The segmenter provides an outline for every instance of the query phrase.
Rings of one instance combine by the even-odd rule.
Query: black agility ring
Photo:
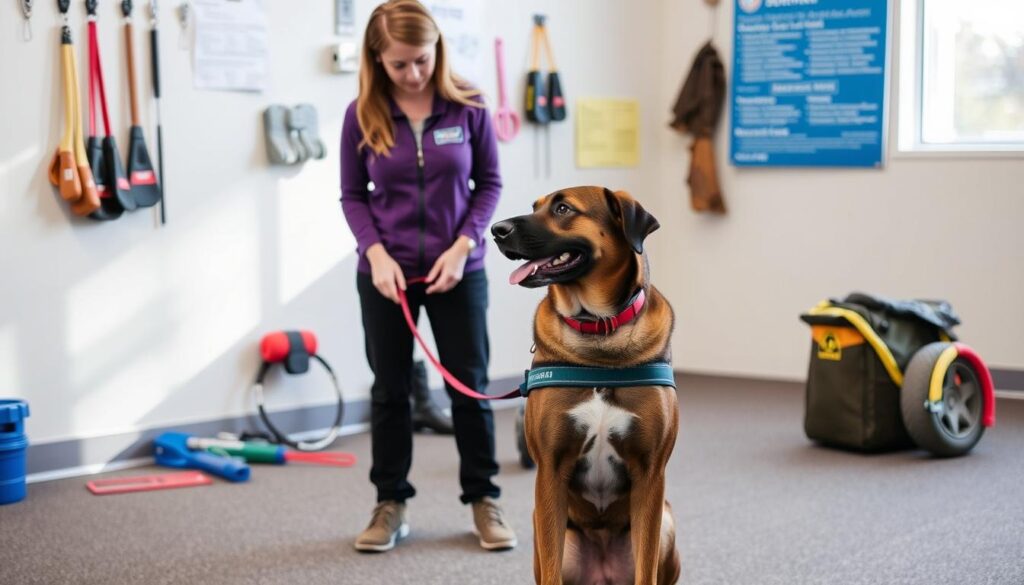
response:
[[[257,407],[261,420],[276,440],[280,443],[302,451],[319,451],[330,445],[338,437],[344,413],[344,405],[341,390],[336,377],[332,369],[324,359],[314,353],[309,356],[315,359],[322,365],[329,375],[334,386],[338,403],[337,413],[332,426],[324,437],[314,441],[295,441],[274,426],[269,417],[264,406],[264,399],[263,384],[266,375],[274,363],[263,361],[253,387],[256,397]]]

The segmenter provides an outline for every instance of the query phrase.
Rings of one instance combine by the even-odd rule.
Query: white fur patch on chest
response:
[[[621,458],[610,442],[612,435],[621,438],[627,436],[635,415],[627,410],[611,404],[604,400],[602,389],[595,389],[592,397],[580,403],[568,412],[577,429],[585,435],[584,445],[578,461],[576,479],[579,483],[584,499],[591,502],[599,511],[603,511],[618,498],[624,482],[624,466]]]

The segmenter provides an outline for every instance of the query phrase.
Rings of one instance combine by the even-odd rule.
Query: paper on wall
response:
[[[195,30],[193,57],[193,84],[196,89],[239,91],[262,91],[267,88],[269,68],[268,64],[269,52],[267,20],[263,0],[192,0]]]
[[[577,119],[576,130],[576,156],[577,166],[581,168],[637,166],[639,158],[639,101],[632,99],[589,99],[577,99],[576,112]]]
[[[424,4],[432,14],[444,37],[449,56],[451,70],[479,88],[483,81],[483,63],[482,46],[483,42],[480,32],[483,26],[482,12],[484,4],[479,0],[424,0]]]

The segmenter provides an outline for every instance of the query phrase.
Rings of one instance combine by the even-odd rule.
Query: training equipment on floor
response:
[[[969,347],[956,341],[952,328],[961,322],[945,301],[898,301],[854,292],[842,300],[826,299],[800,317],[811,326],[813,338],[807,384],[805,431],[808,437],[823,444],[865,451],[882,451],[917,445],[940,457],[967,454],[981,438],[985,428],[995,424],[995,401],[991,375],[981,358]]]
[[[18,502],[26,497],[26,456],[28,441],[24,431],[24,419],[29,416],[29,406],[25,401],[17,399],[0,399],[0,505]]]
[[[240,457],[249,463],[261,463],[282,464],[294,462],[337,467],[352,467],[356,462],[356,458],[353,454],[340,452],[327,452],[313,453],[290,450],[282,446],[263,442],[232,440],[216,438],[208,438],[190,437],[186,443],[193,450],[205,450],[214,454]]]
[[[310,330],[302,331],[277,331],[264,336],[260,344],[260,350],[263,360],[252,389],[254,393],[260,418],[276,441],[302,451],[319,451],[333,443],[339,433],[343,418],[344,406],[341,389],[332,368],[317,352],[317,338]],[[265,409],[264,390],[264,380],[274,364],[282,364],[286,372],[293,375],[308,372],[310,357],[319,362],[327,372],[333,385],[338,405],[336,417],[327,433],[319,439],[312,441],[297,441],[280,431],[271,421]]]
[[[166,432],[154,438],[154,447],[155,461],[159,465],[175,468],[202,470],[234,482],[243,482],[249,479],[250,467],[246,464],[229,457],[216,455],[203,451],[193,451],[188,446],[189,434],[174,432]]]
[[[96,495],[107,495],[198,486],[209,485],[213,483],[209,477],[198,471],[185,471],[172,473],[102,479],[87,482],[86,486],[89,491]]]

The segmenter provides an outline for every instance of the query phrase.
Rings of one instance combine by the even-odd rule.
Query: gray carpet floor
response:
[[[799,385],[685,375],[680,380],[681,432],[668,472],[668,496],[677,514],[684,583],[735,585],[966,585],[979,584],[1024,585],[1024,400],[999,400],[997,427],[988,431],[970,457],[936,460],[919,451],[867,456],[815,447],[802,434],[802,391]],[[352,550],[352,540],[366,522],[375,498],[368,479],[369,437],[365,434],[343,438],[337,448],[359,455],[358,467],[340,470],[296,465],[255,467],[249,483],[231,484],[217,480],[213,486],[99,497],[86,492],[84,478],[32,484],[26,501],[0,508],[0,584],[18,584],[404,584],[532,584],[531,523],[533,472],[519,468],[514,441],[514,409],[497,413],[502,501],[519,534],[520,546],[511,552],[484,552],[470,533],[470,511],[458,502],[457,459],[452,439],[418,434],[412,480],[421,493],[410,502],[411,536],[389,554],[364,556]],[[117,476],[161,472],[156,467],[107,474]]]

